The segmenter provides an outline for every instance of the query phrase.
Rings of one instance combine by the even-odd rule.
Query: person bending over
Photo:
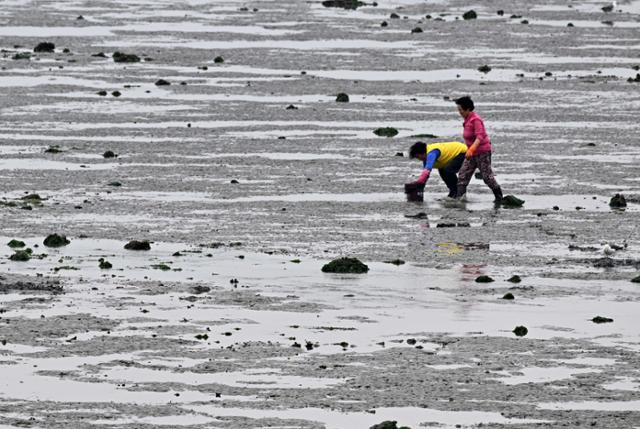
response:
[[[411,146],[409,153],[411,159],[417,159],[423,162],[423,170],[417,181],[409,183],[412,186],[425,185],[431,173],[434,168],[438,169],[439,174],[449,190],[448,198],[457,198],[458,180],[457,174],[463,164],[467,150],[467,146],[460,142],[446,142],[430,144],[426,144],[422,142],[417,142]]]
[[[491,157],[492,147],[491,142],[486,132],[482,118],[478,114],[474,112],[474,103],[470,97],[465,96],[455,100],[459,114],[464,118],[463,127],[463,138],[468,148],[466,154],[466,158],[459,172],[457,191],[457,198],[461,198],[466,194],[467,187],[476,168],[479,168],[483,179],[486,185],[492,190],[496,202],[500,202],[503,197],[502,191],[494,176],[491,165]]]

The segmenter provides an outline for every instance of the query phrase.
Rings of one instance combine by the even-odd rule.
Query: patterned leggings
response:
[[[489,152],[474,156],[465,160],[458,174],[458,178],[457,197],[459,198],[465,194],[467,187],[476,168],[479,168],[486,185],[493,191],[494,195],[502,195],[501,189],[494,176],[491,166],[491,153]]]

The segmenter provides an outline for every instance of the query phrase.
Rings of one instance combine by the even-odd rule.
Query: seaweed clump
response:
[[[360,274],[369,272],[369,267],[356,258],[352,258],[344,257],[332,261],[322,267],[322,272],[331,273],[347,273]]]
[[[55,248],[62,247],[67,245],[70,244],[70,240],[67,239],[66,236],[57,234],[52,234],[48,236],[47,236],[43,242],[43,243],[46,247],[50,247]]]

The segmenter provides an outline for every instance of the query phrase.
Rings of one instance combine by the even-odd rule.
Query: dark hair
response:
[[[469,96],[464,96],[455,100],[455,103],[467,111],[473,111],[475,106],[474,107],[474,103],[472,100]]]
[[[427,148],[425,143],[421,142],[415,142],[411,147],[409,153],[410,158],[412,159],[417,157],[417,155],[421,154],[425,154]]]

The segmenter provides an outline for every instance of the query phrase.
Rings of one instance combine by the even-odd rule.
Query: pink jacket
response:
[[[475,140],[479,137],[480,142],[474,155],[478,155],[491,152],[492,150],[491,142],[486,132],[482,118],[476,112],[471,112],[463,122],[463,137],[467,147],[471,147]]]

